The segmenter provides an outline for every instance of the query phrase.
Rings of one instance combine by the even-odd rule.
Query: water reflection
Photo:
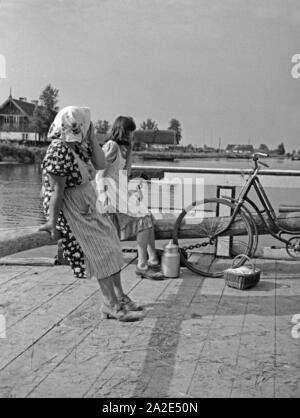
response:
[[[41,169],[39,164],[31,165],[0,164],[0,228],[9,228],[41,225],[45,220],[42,211],[41,200],[39,195],[41,187]],[[178,167],[203,167],[213,168],[217,167],[228,168],[251,168],[254,162],[250,160],[227,159],[218,160],[200,159],[194,159],[192,160],[179,160],[170,164]],[[269,197],[277,210],[279,205],[287,202],[290,204],[299,204],[298,193],[288,189],[273,189],[268,190]],[[300,170],[300,161],[293,161],[285,159],[271,159],[267,161],[271,168]],[[152,165],[166,166],[166,171],[171,162],[159,161],[154,160],[146,163]],[[209,185],[205,190],[206,196],[215,195],[215,190],[211,190]],[[136,164],[144,164],[144,161],[135,161]],[[179,175],[173,174],[176,178]]]
[[[26,165],[4,164],[0,164],[0,228],[10,228],[22,226],[35,226],[43,223],[45,219],[42,213],[42,209],[40,196],[41,180],[41,170],[40,165]]]

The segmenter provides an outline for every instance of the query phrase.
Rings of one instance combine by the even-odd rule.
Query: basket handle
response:
[[[251,265],[253,272],[255,272],[255,266],[253,262],[248,256],[244,254],[239,254],[241,255],[236,256],[233,261],[232,264],[232,268],[236,268],[235,266],[235,262],[239,260],[241,258],[245,258]]]

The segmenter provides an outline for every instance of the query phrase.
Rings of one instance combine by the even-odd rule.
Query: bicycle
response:
[[[236,200],[225,196],[218,198],[209,198],[193,203],[183,210],[177,219],[173,234],[173,240],[180,247],[181,263],[193,272],[206,277],[221,277],[228,266],[228,259],[233,258],[241,254],[245,255],[234,266],[239,267],[245,263],[248,257],[253,257],[257,250],[259,234],[269,234],[286,245],[287,254],[296,259],[300,259],[300,230],[289,230],[282,226],[259,179],[260,165],[269,169],[268,165],[260,161],[260,158],[268,158],[269,154],[259,153],[253,154],[254,168]],[[249,193],[253,188],[263,208],[259,209],[256,203],[248,197]],[[285,239],[282,235],[292,235],[291,239]]]

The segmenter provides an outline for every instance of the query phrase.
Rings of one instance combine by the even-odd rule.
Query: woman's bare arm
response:
[[[127,175],[128,179],[130,178],[132,169],[132,146],[130,145],[127,150],[126,160],[126,164],[125,168],[127,171]]]
[[[52,239],[56,238],[57,231],[56,230],[56,225],[60,212],[62,208],[64,193],[65,186],[66,182],[66,177],[57,176],[49,174],[50,182],[53,191],[52,192],[49,204],[49,218],[46,224],[39,228],[39,231],[48,231],[51,235]]]
[[[101,170],[105,169],[106,165],[105,155],[103,151],[96,138],[95,139],[94,128],[92,124],[91,123],[89,142],[91,149],[92,152],[91,159],[93,165],[96,170]]]

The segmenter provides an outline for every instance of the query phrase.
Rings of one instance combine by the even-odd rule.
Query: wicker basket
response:
[[[233,261],[232,267],[224,272],[224,277],[226,285],[230,287],[235,288],[240,290],[244,290],[248,289],[257,285],[260,279],[261,273],[259,269],[255,268],[254,263],[250,259],[250,258],[245,255],[238,255]],[[241,258],[246,258],[252,267],[244,266],[235,268],[236,261]]]

